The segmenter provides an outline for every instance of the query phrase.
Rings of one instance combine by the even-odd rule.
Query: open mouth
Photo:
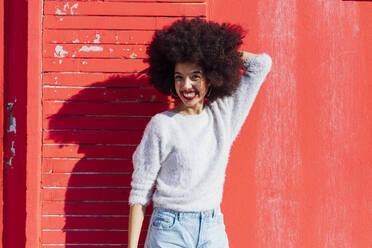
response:
[[[197,95],[198,94],[194,91],[184,91],[183,90],[182,95],[186,100],[190,100],[194,99]]]

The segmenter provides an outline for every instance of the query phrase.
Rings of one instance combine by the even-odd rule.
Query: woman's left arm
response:
[[[265,53],[255,54],[243,51],[239,51],[242,52],[242,59],[244,64],[245,70],[241,78],[241,81],[239,86],[232,96],[225,99],[230,113],[231,129],[231,133],[233,141],[238,134],[246,118],[247,117],[256,97],[267,75],[271,69],[272,61],[270,56]]]

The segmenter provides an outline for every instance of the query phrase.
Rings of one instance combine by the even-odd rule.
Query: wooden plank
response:
[[[154,88],[93,88],[59,87],[51,86],[49,87],[44,87],[43,92],[44,100],[62,100],[85,101],[168,101],[167,97]]]
[[[163,28],[166,25],[168,25],[181,18],[176,17],[129,17],[107,16],[52,16],[48,15],[44,17],[44,30],[53,29],[85,29],[98,30],[102,29],[111,30],[113,29],[118,30],[155,30]]]
[[[85,215],[83,216],[92,215],[129,215],[129,202],[116,202],[110,201],[100,202],[78,201],[42,201],[42,210],[44,215]],[[153,209],[152,202],[146,208],[145,216],[151,216]]]
[[[140,44],[149,44],[151,40],[154,33],[153,31],[147,30],[135,31],[137,30],[44,30],[44,40],[45,44],[61,44],[65,43],[70,44],[123,44],[127,45]]]
[[[104,146],[98,145],[100,146],[94,145],[43,145],[42,149],[43,151],[43,158],[121,158],[130,159],[135,149],[135,146],[110,146],[102,145]],[[70,142],[67,139],[66,142]],[[62,142],[65,140],[61,140]]]
[[[175,3],[179,2],[192,4],[195,3],[204,3],[207,1],[205,0],[105,0],[105,2],[139,2],[137,3],[146,2],[175,2]],[[94,2],[101,1],[103,0],[81,0],[78,2]],[[55,1],[64,2],[67,0],[45,0],[45,2],[51,1]]]
[[[129,173],[120,173],[122,174],[117,173],[99,174],[81,174],[67,173],[69,174],[61,173],[47,173],[42,175],[42,187],[48,186],[59,187],[119,187],[128,187],[131,180],[132,175]]]
[[[47,117],[43,119],[43,129],[76,129],[95,130],[99,129],[112,130],[137,130],[135,131],[143,130],[149,121],[151,117],[115,117],[93,116],[70,116],[62,115],[60,116],[53,116]]]
[[[109,102],[67,102],[45,101],[43,104],[43,112],[44,116],[48,116],[56,114],[59,115],[121,115],[142,116],[152,116],[158,113],[163,111],[168,110],[169,103],[156,103],[148,102],[150,103],[132,102],[117,102],[113,103]]]
[[[88,2],[76,1],[68,1],[64,2],[56,1],[46,1],[44,7],[44,15],[60,15],[65,16],[72,15],[76,16],[83,15],[94,15],[117,16],[200,16],[205,15],[206,11],[205,3],[187,4],[180,2],[176,3],[142,2],[112,2],[92,1]]]
[[[131,173],[133,170],[133,165],[131,160],[84,160],[78,159],[74,160],[70,159],[43,159],[42,166],[42,173],[50,173],[81,172],[99,172],[103,173],[112,172],[127,172]]]
[[[128,182],[126,182],[128,188],[43,188],[41,191],[44,201],[108,201],[108,202],[117,201],[123,202],[128,201],[130,188]],[[71,183],[76,185],[75,179],[73,179]],[[108,184],[107,182],[104,183]],[[89,203],[95,203],[91,202]]]
[[[141,59],[101,59],[67,58],[43,58],[43,72],[118,72],[122,73],[125,72],[144,72],[148,68],[148,64],[144,63]]]
[[[94,217],[75,217],[57,216],[59,217],[51,216],[43,216],[42,219],[42,229],[84,229],[117,230],[128,230],[128,217],[108,217],[104,216]],[[145,215],[143,224],[144,230],[148,226],[150,217]]]
[[[124,74],[102,73],[55,73],[43,73],[43,85],[58,86],[72,86],[85,87],[89,86],[102,87],[154,87],[149,82],[149,76],[145,74]]]
[[[62,130],[58,131],[43,131],[43,144],[53,144],[57,141],[62,139],[66,141],[68,140],[72,143],[77,144],[124,144],[137,145],[141,140],[142,135],[143,131],[98,131],[82,130],[78,131],[72,130]]]
[[[115,248],[119,244],[127,244],[127,237],[128,235],[126,230],[120,231],[96,231],[92,230],[84,231],[63,231],[58,230],[54,231],[43,231],[42,236],[43,244],[67,244],[71,245],[76,244],[90,244],[89,247],[93,247],[90,245],[99,244],[112,244]],[[140,234],[139,243],[144,243],[146,237],[147,231],[146,233],[143,229]],[[81,246],[77,246],[80,248]]]
[[[43,215],[85,215],[83,216],[90,215],[129,215],[129,202],[114,202],[110,201],[102,202],[73,201],[72,202],[68,201],[64,201],[44,200],[42,203],[42,209]],[[146,212],[148,211],[146,207]]]
[[[106,58],[137,59],[143,59],[147,57],[146,52],[146,46],[141,44],[142,45],[126,45],[92,44],[47,44],[44,48],[43,57],[46,58]]]

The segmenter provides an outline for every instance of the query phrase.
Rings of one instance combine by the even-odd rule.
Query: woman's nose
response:
[[[191,88],[192,88],[192,80],[188,77],[186,77],[184,82],[184,86],[183,84],[184,88],[188,89]]]

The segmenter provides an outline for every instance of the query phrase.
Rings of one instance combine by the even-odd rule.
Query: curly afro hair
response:
[[[230,96],[237,88],[240,82],[240,71],[243,67],[243,63],[241,57],[241,53],[237,49],[242,44],[243,32],[241,26],[224,23],[220,25],[211,21],[206,21],[200,18],[195,18],[190,20],[184,19],[178,20],[171,25],[155,32],[153,39],[147,49],[148,58],[144,61],[150,64],[148,73],[150,77],[150,83],[154,85],[158,90],[167,95],[171,95],[171,91],[175,92],[174,83],[174,69],[176,64],[187,62],[195,63],[201,67],[206,78],[207,83],[210,83],[212,88],[206,103],[208,104],[219,98],[226,96]]]

